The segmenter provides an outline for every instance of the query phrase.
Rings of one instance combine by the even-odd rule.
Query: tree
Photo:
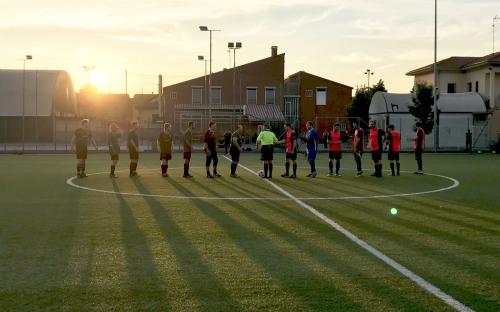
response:
[[[387,92],[384,82],[381,78],[378,83],[369,88],[365,87],[358,87],[356,90],[355,95],[351,104],[348,110],[348,117],[354,118],[355,117],[359,118],[365,122],[361,124],[368,124],[369,118],[369,109],[373,95],[378,91]]]
[[[409,106],[409,111],[416,119],[420,121],[424,130],[426,134],[432,133],[434,122],[433,108],[434,104],[433,97],[433,86],[426,83],[417,83],[411,91],[412,95],[412,101],[414,105]]]

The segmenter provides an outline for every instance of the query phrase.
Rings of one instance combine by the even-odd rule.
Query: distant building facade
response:
[[[74,117],[76,113],[76,95],[71,77],[66,71],[58,70],[0,70],[0,139],[4,142],[21,142],[24,125],[25,142],[41,142],[53,140],[55,130],[56,119],[64,117]]]
[[[492,136],[496,137],[496,133],[500,130],[500,52],[496,52],[482,57],[452,57],[442,60],[437,63],[438,75],[438,87],[441,93],[457,93],[472,92],[480,94],[487,104],[492,114],[490,122],[490,127]],[[426,66],[413,70],[407,73],[408,76],[414,76],[415,83],[423,82],[434,85],[433,63]]]
[[[268,123],[281,123],[285,121],[280,109],[283,102],[284,88],[283,83],[285,54],[277,54],[277,48],[273,47],[270,57],[246,64],[238,66],[234,69],[227,69],[212,74],[211,92],[208,92],[209,76],[204,76],[164,87],[163,91],[165,120],[173,124],[175,130],[179,131],[186,128],[189,121],[195,121],[195,132],[201,132],[205,130],[210,119],[218,124],[218,131],[222,132],[229,129],[239,123],[243,123],[249,132],[254,132],[259,124]]]
[[[137,121],[141,127],[151,127],[152,125],[161,123],[160,110],[160,97],[156,94],[135,94],[132,99],[133,113],[133,120]]]
[[[352,87],[324,78],[302,71],[300,71],[286,78],[284,82],[285,88],[285,98],[283,108],[287,121],[293,123],[295,127],[305,131],[305,122],[310,121],[314,122],[317,129],[321,131],[332,126],[332,121],[336,118],[342,118],[346,116],[347,110],[352,101]]]

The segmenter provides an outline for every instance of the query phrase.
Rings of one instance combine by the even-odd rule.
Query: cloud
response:
[[[363,54],[359,52],[351,52],[351,53],[344,55],[340,55],[332,57],[333,60],[338,62],[347,63],[377,63],[381,62],[381,58],[377,57],[371,55]]]

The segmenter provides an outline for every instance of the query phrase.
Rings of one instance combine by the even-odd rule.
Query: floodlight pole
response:
[[[23,84],[22,89],[22,152],[26,151],[25,150],[25,102],[26,82],[25,84],[26,78],[25,79],[26,73],[26,60],[31,60],[33,56],[29,55],[27,55],[22,59],[18,59],[23,61],[23,65],[22,84]]]
[[[364,74],[367,75],[368,79],[368,80],[367,84],[368,83],[367,87],[370,88],[370,76],[375,74],[373,73],[375,72],[373,72],[369,69],[368,68]]]
[[[241,42],[230,42],[229,41],[228,46],[229,51],[233,50],[233,115],[231,120],[231,124],[233,129],[235,128],[234,121],[234,119],[236,115],[236,68],[236,50],[241,48],[242,46]]]
[[[209,118],[211,122],[212,116],[212,112],[211,108],[212,100],[211,94],[212,90],[212,32],[215,31],[220,31],[222,30],[210,29],[206,26],[199,26],[200,31],[208,31],[210,35],[210,56],[209,63],[210,61],[209,80],[209,93],[208,91],[209,99],[208,103],[209,109]]]
[[[500,20],[500,18],[497,14],[493,19],[492,28],[492,34],[493,50],[492,52],[494,55],[495,51],[495,25],[496,27],[495,23],[499,20]]]
[[[433,66],[434,74],[434,90],[433,95],[434,117],[434,150],[437,151],[439,147],[439,132],[438,109],[438,103],[437,99],[439,90],[438,81],[437,57],[437,0],[434,0],[435,8],[434,35],[434,62]]]

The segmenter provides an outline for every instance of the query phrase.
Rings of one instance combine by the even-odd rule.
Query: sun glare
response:
[[[102,86],[107,82],[107,78],[105,73],[101,72],[92,72],[90,76],[90,80],[93,85],[98,86]]]

